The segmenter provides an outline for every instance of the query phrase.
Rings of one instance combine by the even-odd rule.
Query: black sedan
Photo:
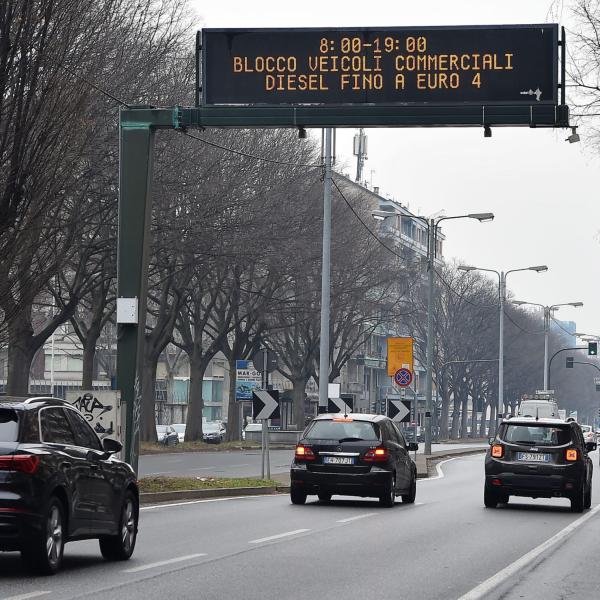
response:
[[[5,397],[0,399],[0,551],[20,551],[23,559],[35,572],[52,575],[60,568],[65,542],[94,538],[99,539],[101,553],[107,560],[127,560],[132,554],[136,543],[139,509],[139,494],[135,474],[130,465],[113,457],[121,448],[121,443],[107,438],[102,443],[82,415],[66,402],[50,398],[17,398]]]
[[[395,424],[386,416],[362,414],[324,414],[315,418],[305,430],[299,443],[296,447],[294,460],[291,466],[291,501],[295,504],[305,504],[308,495],[317,494],[320,500],[326,502],[335,494],[379,498],[381,506],[390,507],[394,505],[396,496],[401,496],[404,503],[414,503],[416,495],[416,467],[408,452],[419,449],[417,443],[407,443]]]

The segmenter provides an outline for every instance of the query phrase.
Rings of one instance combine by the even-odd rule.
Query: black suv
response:
[[[60,568],[65,542],[99,537],[101,554],[108,560],[127,560],[132,554],[136,543],[139,509],[139,496],[135,473],[128,464],[116,459],[113,454],[121,450],[121,443],[107,438],[102,443],[82,415],[69,404],[61,400],[43,397],[32,398],[0,397],[0,551],[20,551],[23,559],[35,571],[46,574],[54,574]]]
[[[581,429],[576,422],[549,418],[539,419],[525,417],[505,419],[501,422],[496,438],[490,439],[490,448],[486,454],[485,471],[484,505],[492,509],[499,503],[507,503],[510,495],[533,497],[565,497],[570,499],[572,512],[580,512],[591,506],[593,465],[587,453],[596,449],[596,444],[592,442],[585,443]]]
[[[296,447],[294,460],[291,466],[291,501],[295,504],[305,504],[308,494],[317,494],[321,502],[328,502],[333,494],[378,497],[382,506],[390,507],[394,505],[396,496],[401,495],[404,503],[414,503],[416,495],[416,467],[409,454],[409,450],[418,450],[418,444],[406,442],[402,434],[389,418],[381,415],[357,414],[323,414],[315,418],[305,430],[299,443]]]

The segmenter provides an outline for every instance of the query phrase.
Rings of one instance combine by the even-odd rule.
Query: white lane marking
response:
[[[417,479],[418,484],[439,479],[446,477],[441,467],[447,463],[456,460],[468,458],[478,455],[463,455],[465,456],[460,456],[444,460],[436,464],[437,476],[425,478],[421,478]]]
[[[291,531],[263,538],[253,540],[248,542],[250,544],[256,544],[274,540],[279,539],[290,536],[296,535],[310,531],[310,529],[299,529],[297,530]]]
[[[10,597],[3,598],[3,600],[27,600],[45,595],[52,593],[51,591],[38,591],[36,592],[32,592]]]
[[[499,585],[514,575],[519,573],[541,555],[553,546],[564,540],[574,531],[600,511],[600,505],[597,505],[586,514],[576,520],[547,540],[468,592],[457,600],[480,600],[487,597],[489,593],[498,588]]]
[[[346,523],[351,522],[365,518],[369,517],[374,516],[379,513],[368,513],[360,515],[359,515],[336,521],[338,523]]]
[[[175,503],[151,505],[152,506],[144,506],[139,509],[142,511],[153,510],[181,506],[203,503],[229,501],[247,499],[282,496],[280,494],[259,494],[261,495],[241,496],[234,496],[230,497],[195,500]]]
[[[156,568],[163,566],[169,565],[190,560],[201,557],[208,556],[204,553],[197,553],[195,554],[187,555],[153,563],[147,564],[140,566],[128,569],[123,570],[124,573],[135,573]]]

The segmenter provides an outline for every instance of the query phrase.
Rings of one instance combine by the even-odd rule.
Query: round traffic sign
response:
[[[406,368],[402,368],[395,372],[394,380],[397,385],[401,387],[408,387],[412,383],[413,377],[412,372]]]

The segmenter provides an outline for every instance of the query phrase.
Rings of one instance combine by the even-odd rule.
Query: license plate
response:
[[[330,456],[323,457],[323,464],[346,465],[354,465],[354,457],[346,457]]]
[[[517,452],[517,460],[521,461],[534,462],[550,462],[550,455],[548,454],[537,453],[525,452]]]

